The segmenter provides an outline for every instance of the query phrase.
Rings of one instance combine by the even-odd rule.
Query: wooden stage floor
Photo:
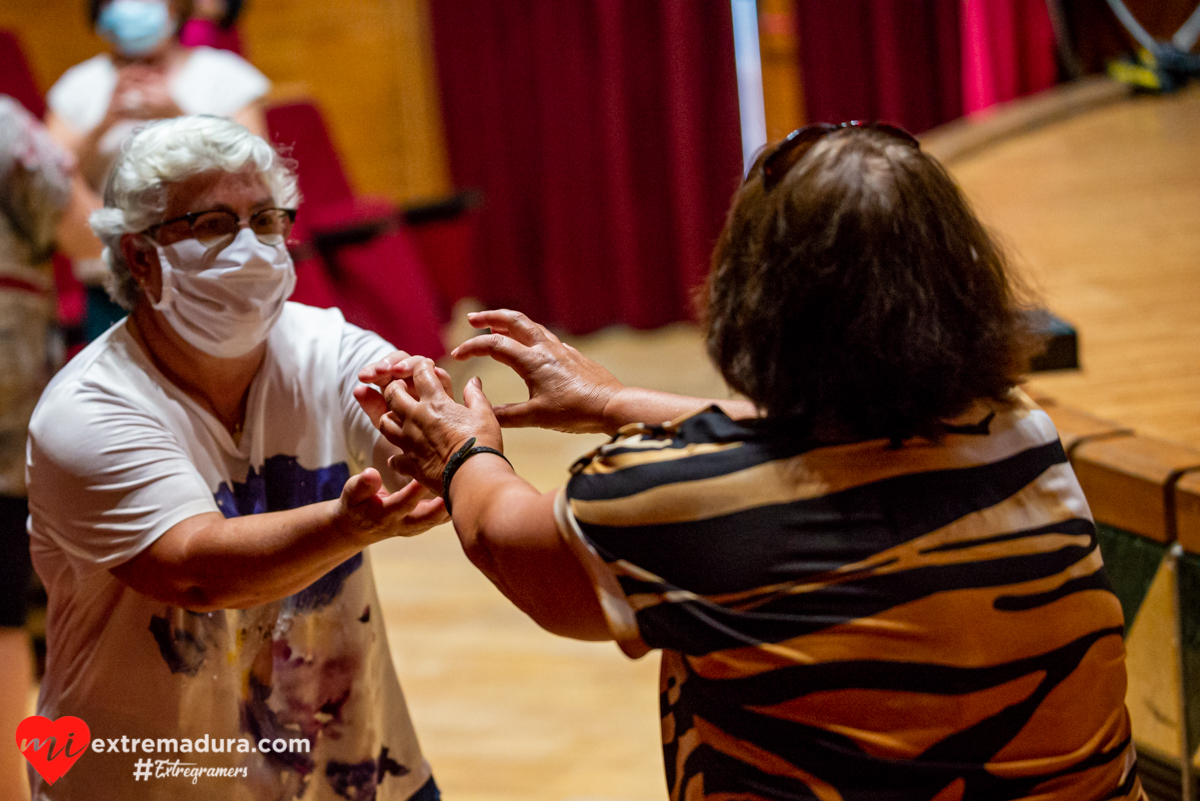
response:
[[[1082,370],[1036,376],[1031,387],[1064,403],[1120,422],[1142,433],[1200,447],[1200,88],[1166,97],[1138,96],[1079,115],[955,162],[951,168],[984,219],[1009,247],[1015,264],[1026,274],[1052,310],[1079,330]]]

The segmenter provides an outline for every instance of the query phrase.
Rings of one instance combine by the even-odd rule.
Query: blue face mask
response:
[[[136,57],[152,52],[173,32],[173,24],[166,4],[153,0],[114,0],[101,10],[97,22],[96,31],[123,54]]]

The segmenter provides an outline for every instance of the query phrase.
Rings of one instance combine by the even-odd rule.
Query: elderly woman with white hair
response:
[[[185,117],[151,123],[132,138],[114,168],[92,226],[104,242],[114,279],[110,292],[131,314],[79,354],[49,385],[31,422],[28,461],[32,560],[48,591],[48,660],[37,711],[50,720],[73,715],[90,729],[91,748],[69,774],[34,781],[34,799],[67,799],[437,799],[438,793],[418,746],[391,660],[366,546],[388,537],[415,535],[447,519],[443,503],[414,483],[384,488],[380,469],[393,452],[352,397],[359,369],[382,358],[404,356],[377,336],[346,323],[340,313],[287,302],[296,277],[286,246],[298,199],[295,175],[270,145],[235,122],[213,117]],[[188,775],[188,765],[225,773]],[[90,735],[73,729],[75,749]]]

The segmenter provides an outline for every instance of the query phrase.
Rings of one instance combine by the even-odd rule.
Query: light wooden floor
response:
[[[1013,139],[955,164],[952,169],[984,218],[1005,241],[1053,310],[1076,325],[1081,335],[1082,371],[1038,377],[1032,385],[1065,403],[1119,420],[1147,433],[1200,445],[1200,90],[1171,97],[1130,99]],[[544,633],[508,604],[463,558],[452,532],[444,527],[415,540],[376,545],[375,558],[393,652],[425,750],[450,801],[640,801],[665,797],[658,741],[656,654],[631,663],[614,646],[570,642]],[[575,342],[627,382],[693,394],[725,396],[723,385],[704,357],[697,330],[682,325],[647,334],[613,330]],[[565,482],[569,463],[599,440],[547,432],[512,431],[505,443],[519,472],[547,491]],[[523,385],[498,365],[475,363],[494,402],[523,398]]]
[[[999,145],[951,168],[983,217],[1010,247],[1015,263],[1030,276],[1050,308],[1079,330],[1082,371],[1039,376],[1030,385],[1062,402],[1129,425],[1140,432],[1200,447],[1200,88],[1166,98],[1135,97]]]

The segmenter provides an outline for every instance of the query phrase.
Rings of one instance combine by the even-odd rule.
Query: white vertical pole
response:
[[[731,0],[737,81],[738,89],[744,173],[748,171],[757,152],[767,141],[762,81],[762,68],[759,41],[756,0]]]

